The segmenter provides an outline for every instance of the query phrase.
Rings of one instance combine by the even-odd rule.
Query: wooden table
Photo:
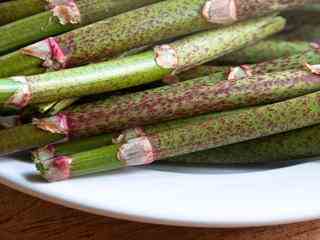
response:
[[[179,240],[251,240],[320,240],[320,221],[315,221],[304,223],[294,224],[283,226],[245,229],[233,229],[229,230],[217,229],[205,229],[174,227],[139,223],[119,220],[97,216],[45,202],[0,185],[0,240],[107,240],[168,240],[172,239]]]

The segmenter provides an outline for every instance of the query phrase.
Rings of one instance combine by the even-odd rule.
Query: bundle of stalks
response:
[[[6,139],[0,139],[0,152],[4,154],[46,144],[69,137],[77,137],[95,135],[107,132],[111,132],[134,126],[156,123],[167,120],[192,116],[212,111],[220,111],[242,107],[278,101],[319,90],[320,77],[307,71],[299,70],[289,70],[285,72],[268,73],[262,76],[250,77],[239,80],[231,80],[223,81],[225,75],[220,73],[199,79],[192,80],[152,90],[111,98],[93,103],[86,104],[61,113],[55,116],[34,121],[34,125],[23,125],[5,131]],[[20,139],[15,137],[19,132],[23,132]]]
[[[172,43],[158,46],[154,48],[154,51],[149,51],[139,54],[110,61],[61,71],[47,73],[40,75],[8,78],[1,80],[0,87],[2,90],[0,94],[0,103],[20,108],[29,104],[42,103],[58,100],[71,97],[76,97],[118,90],[156,81],[173,72],[178,72],[214,59],[253,43],[271,35],[283,29],[285,23],[284,19],[280,17],[269,16],[258,19],[250,20],[221,29],[202,32],[176,41]]]
[[[43,177],[50,181],[64,180],[73,177],[90,173],[121,168],[128,166],[132,166],[149,164],[155,161],[199,151],[245,141],[310,126],[315,125],[320,123],[320,111],[319,92],[318,92],[281,102],[263,106],[237,110],[230,112],[209,114],[191,118],[177,120],[175,121],[143,128],[133,129],[120,135],[118,144],[78,153],[68,156],[60,156],[45,160],[36,162],[37,166]]]
[[[50,10],[23,19],[4,26],[0,27],[0,55],[35,42],[47,37],[57,35],[98,21],[118,14],[150,4],[158,2],[160,0],[127,0],[123,1],[103,0],[80,0],[76,1],[72,0],[66,0],[62,1],[53,1],[50,5]]]
[[[43,72],[45,68],[58,69],[74,66],[114,56],[129,49],[139,47],[150,44],[154,42],[211,28],[215,28],[222,25],[229,24],[242,20],[267,14],[274,11],[288,9],[308,3],[314,2],[314,0],[294,1],[272,1],[240,0],[236,1],[214,0],[169,0],[154,4],[113,17],[61,35],[44,40],[21,50],[0,58],[0,77],[8,76],[23,72],[24,67],[20,65],[20,61],[23,60],[23,65],[28,65],[28,69],[33,69],[33,72]],[[1,66],[14,61],[15,66],[10,68]]]
[[[270,1],[260,0],[97,0],[15,0],[0,3],[0,38],[0,134],[0,155],[32,149],[32,158],[40,174],[48,181],[57,181],[88,174],[135,166],[150,164],[154,162],[206,164],[258,164],[282,162],[320,155],[320,101],[320,47],[318,25],[319,0]]]

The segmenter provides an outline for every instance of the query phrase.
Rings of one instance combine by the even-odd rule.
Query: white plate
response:
[[[235,227],[269,225],[294,222],[320,218],[320,193],[319,189],[320,175],[320,162],[312,162],[274,168],[256,168],[235,170],[234,169],[206,167],[198,168],[194,167],[158,166],[151,166],[147,168],[134,168],[110,173],[78,178],[68,181],[49,184],[37,177],[33,164],[15,157],[0,158],[0,182],[18,190],[49,201],[93,213],[108,216],[137,221],[175,225],[210,227]]]

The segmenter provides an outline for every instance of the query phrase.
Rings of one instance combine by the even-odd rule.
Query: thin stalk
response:
[[[117,169],[122,168],[127,166],[125,162],[119,160],[117,156],[118,150],[118,146],[114,145],[103,147],[88,151],[65,156],[59,156],[52,159],[41,161],[35,161],[36,166],[38,170],[44,178],[51,182],[64,180],[70,178],[102,171],[108,171]]]
[[[173,84],[185,81],[214,74],[219,73],[224,73],[226,77],[228,75],[230,71],[230,67],[228,66],[215,66],[209,65],[205,64],[207,65],[202,65],[195,67],[183,72],[177,74],[169,75],[163,78],[162,82],[166,84]]]
[[[320,125],[309,127],[275,135],[257,139],[235,144],[193,153],[167,159],[167,161],[179,163],[216,164],[252,164],[277,162],[292,161],[318,156],[320,155]]]
[[[0,11],[1,15],[0,20],[0,25],[3,25],[35,14],[45,11],[48,3],[44,0],[16,0],[14,1],[10,1],[2,3],[0,3]]]
[[[77,101],[80,99],[76,98],[67,98],[69,99],[64,99],[59,101],[52,107],[45,112],[46,115],[52,116],[57,114],[67,108],[71,106]]]
[[[110,134],[102,134],[104,135],[99,135],[97,136],[78,139],[71,141],[63,143],[46,145],[46,146],[40,148],[32,152],[32,156],[34,161],[42,161],[46,160],[51,159],[58,156],[69,155],[101,147],[112,144],[112,135]]]
[[[267,61],[283,57],[287,57],[291,55],[302,53],[306,51],[314,49],[313,44],[306,42],[292,42],[280,40],[266,40],[260,42],[255,45],[250,46],[246,48],[227,55],[223,56],[215,61],[215,63],[227,65],[255,64],[261,62]]]
[[[32,76],[19,77],[19,82],[14,78],[1,82],[1,93],[0,101],[8,104],[22,107],[31,104],[46,102],[72,97],[76,97],[118,90],[152,82],[158,80],[171,73],[184,70],[196,65],[209,61],[253,43],[271,35],[283,29],[285,22],[283,18],[270,16],[239,23],[222,29],[202,32],[193,35],[171,43],[155,47],[154,51],[150,51],[135,55],[110,61],[108,62],[55,72]],[[13,103],[11,99],[21,95],[23,96],[20,104]],[[12,94],[14,87],[16,91]]]
[[[72,9],[68,6],[62,3],[58,3],[56,7],[49,11],[43,12],[0,27],[0,54],[17,49],[19,47],[25,46],[50,36],[54,36],[95,22],[127,11],[141,7],[148,4],[159,2],[159,0],[126,0],[122,1],[106,0],[80,0],[76,2],[76,9]],[[57,14],[57,8],[62,8],[71,13],[67,15]],[[76,15],[72,18],[68,18],[72,14]]]
[[[143,136],[131,138],[126,142],[119,145],[114,145],[76,154],[69,156],[62,156],[48,160],[36,162],[38,168],[43,177],[50,181],[64,180],[72,177],[89,174],[95,172],[107,171],[111,169],[116,169],[128,166],[145,165],[160,160],[181,155],[242,142],[268,136],[318,124],[320,123],[320,101],[319,103],[320,92],[311,94],[278,103],[262,106],[221,113],[204,115],[187,119],[176,120],[165,124],[166,130],[163,128],[163,124],[146,127],[146,129],[152,129],[151,133],[145,130]]]

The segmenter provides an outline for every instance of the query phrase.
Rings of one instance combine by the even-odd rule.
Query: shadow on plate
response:
[[[198,164],[186,163],[182,164],[177,163],[161,162],[148,166],[147,167],[148,169],[167,172],[172,172],[188,174],[231,174],[240,174],[254,172],[268,171],[283,168],[287,168],[302,164],[305,164],[309,162],[320,162],[319,158],[309,158],[307,159],[295,160],[284,162],[264,164],[260,164],[232,165],[225,165],[203,164]]]

